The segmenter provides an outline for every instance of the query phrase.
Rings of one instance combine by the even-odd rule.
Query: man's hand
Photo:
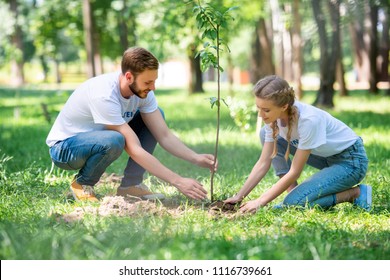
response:
[[[208,154],[198,154],[196,158],[196,160],[195,164],[201,167],[208,168],[209,168],[211,172],[214,169],[214,172],[217,171],[218,165],[218,160],[216,163],[214,168],[214,155]]]
[[[207,192],[199,182],[193,179],[189,178],[181,178],[180,181],[175,184],[178,190],[188,197],[193,199],[200,200],[205,199],[207,196]]]

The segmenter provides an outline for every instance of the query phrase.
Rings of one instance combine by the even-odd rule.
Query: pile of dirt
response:
[[[104,217],[112,215],[121,217],[126,216],[134,217],[138,216],[155,215],[161,215],[168,212],[163,206],[159,206],[153,202],[139,200],[135,201],[130,199],[128,200],[120,196],[108,196],[104,197],[102,201],[98,207],[91,206],[83,207],[77,207],[73,212],[62,215],[60,218],[66,222],[73,222],[78,221],[83,219],[86,214],[90,214]]]
[[[220,212],[230,213],[234,213],[237,212],[240,206],[240,204],[238,203],[232,204],[234,203],[226,203],[223,201],[218,200],[210,204],[209,209],[209,211]]]

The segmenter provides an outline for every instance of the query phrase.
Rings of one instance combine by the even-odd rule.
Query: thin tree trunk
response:
[[[316,105],[327,107],[333,107],[334,105],[333,100],[334,90],[333,86],[336,78],[336,65],[337,61],[340,57],[339,49],[340,45],[340,12],[339,10],[340,0],[332,1],[334,0],[326,0],[331,18],[332,33],[330,37],[331,41],[329,43],[326,28],[325,16],[322,9],[320,0],[312,0],[312,4],[314,15],[318,28],[320,43],[320,50],[321,54],[320,63],[320,87],[318,91],[317,97],[314,103]]]
[[[275,68],[272,61],[272,44],[270,39],[268,38],[265,20],[264,18],[260,18],[258,21],[255,29],[254,40],[252,43],[251,58],[251,66],[250,77],[251,83],[255,84],[259,79],[267,75],[275,74]]]
[[[196,54],[196,46],[195,44],[191,44],[188,48],[188,57],[190,64],[190,68],[189,89],[189,94],[198,93],[202,93],[204,92],[203,85],[203,74],[200,67],[200,55],[195,58]]]
[[[11,39],[14,50],[14,54],[11,61],[11,76],[12,78],[11,83],[15,86],[20,86],[24,84],[25,80],[23,68],[24,67],[23,52],[23,34],[21,28],[16,19],[18,18],[18,0],[10,0],[10,9],[16,21],[14,34],[13,34]]]
[[[121,47],[123,52],[129,47],[128,36],[128,31],[127,20],[125,16],[124,15],[126,14],[127,10],[126,0],[122,0],[122,3],[123,7],[118,16],[119,18],[118,29],[119,27],[119,35]]]
[[[95,54],[94,43],[93,34],[94,34],[93,30],[92,9],[91,5],[90,0],[83,0],[83,17],[84,33],[85,45],[87,53],[87,75],[88,77],[92,77],[96,76],[95,59]]]
[[[93,36],[94,52],[95,75],[99,75],[104,73],[104,67],[102,57],[100,51],[100,37],[98,33],[99,32],[94,32]],[[96,30],[94,27],[93,30]]]
[[[387,8],[381,8],[383,9],[382,18],[382,34],[380,42],[380,55],[379,72],[380,72],[379,76],[379,80],[381,81],[385,81],[390,82],[389,78],[389,57],[390,45],[389,32],[390,28],[389,23],[389,17],[390,7],[385,7]]]
[[[303,99],[302,83],[303,63],[302,48],[301,25],[301,17],[299,11],[299,0],[294,0],[292,4],[293,23],[291,28],[292,48],[292,69],[293,79],[295,86],[295,93],[298,99]]]
[[[60,69],[60,61],[57,59],[55,59],[55,69],[56,79],[56,83],[59,84],[63,81],[62,80]]]
[[[375,3],[367,4],[367,22],[366,20],[368,34],[367,39],[369,58],[370,67],[369,78],[369,89],[371,93],[376,94],[380,91],[377,86],[379,79],[377,64],[378,50],[378,34],[377,30],[378,16],[378,7]]]
[[[234,82],[234,67],[231,55],[229,52],[227,55],[227,61],[228,65],[227,67],[228,83],[229,87],[228,89],[229,95],[233,96],[234,94],[234,90],[233,86]]]

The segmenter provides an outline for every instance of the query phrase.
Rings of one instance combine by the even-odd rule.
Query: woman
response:
[[[349,202],[368,211],[371,209],[372,187],[365,185],[356,186],[364,177],[367,171],[368,161],[362,140],[348,126],[324,111],[310,105],[304,104],[295,100],[294,91],[285,80],[277,76],[268,76],[258,81],[254,88],[259,115],[263,120],[265,124],[260,133],[261,140],[263,147],[260,157],[240,191],[234,196],[224,201],[233,204],[241,202],[264,177],[272,165],[280,179],[257,199],[244,203],[240,208],[240,212],[256,212],[258,208],[265,206],[284,192],[289,192],[280,206],[295,206],[310,207],[318,205],[325,209],[343,202]],[[300,184],[296,183],[306,163],[321,170]],[[288,156],[293,155],[292,162]]]

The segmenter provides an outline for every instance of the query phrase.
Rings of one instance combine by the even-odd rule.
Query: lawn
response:
[[[133,203],[132,209],[111,197],[118,183],[110,177],[100,183],[95,190],[103,202],[97,204],[74,202],[69,193],[69,184],[74,173],[52,167],[45,141],[53,121],[69,95],[71,91],[27,89],[18,90],[2,88],[0,92],[0,259],[92,259],[96,260],[121,259],[156,259],[160,260],[179,259],[217,260],[278,259],[294,260],[325,259],[337,260],[342,259],[390,259],[390,99],[381,95],[373,96],[361,91],[352,92],[350,97],[335,97],[336,108],[329,112],[349,125],[363,138],[370,161],[368,174],[364,182],[373,186],[373,208],[371,212],[365,212],[348,204],[339,205],[330,210],[313,209],[304,211],[295,209],[273,210],[271,206],[283,197],[252,215],[241,216],[233,213],[217,213],[209,210],[209,202],[196,202],[188,200],[176,190],[152,176],[146,175],[145,181],[153,190],[167,194],[166,202],[148,203]],[[215,198],[224,199],[238,191],[259,156],[261,149],[255,127],[256,116],[252,113],[249,130],[240,129],[230,115],[228,108],[222,106],[222,114],[219,159],[219,167],[214,186]],[[207,97],[215,96],[214,92],[189,96],[183,90],[156,90],[159,106],[164,110],[168,126],[189,146],[200,153],[212,153],[214,148],[216,109],[211,109]],[[181,175],[198,179],[209,189],[210,182],[208,170],[199,168],[171,156],[158,146],[155,154],[164,164]],[[276,181],[274,174],[268,174],[248,198],[255,198]],[[123,155],[107,169],[107,176],[113,173],[121,176],[127,157]],[[253,101],[248,90],[244,89],[235,95],[234,100],[244,100],[249,104]],[[303,101],[312,102],[315,93],[307,91]],[[301,180],[312,174],[316,170],[306,167]],[[43,114],[42,103],[47,104],[49,119]]]

